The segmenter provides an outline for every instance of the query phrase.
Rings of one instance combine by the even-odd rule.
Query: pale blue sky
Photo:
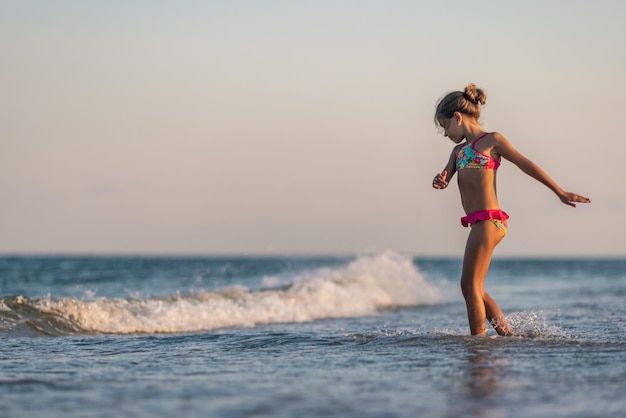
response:
[[[626,155],[621,129],[626,91],[626,2],[619,1],[472,1],[120,1],[93,2],[61,1],[0,1],[0,141],[0,253],[351,253],[389,249],[421,255],[461,256],[467,232],[458,222],[462,212],[456,185],[441,193],[430,187],[433,175],[445,165],[453,144],[438,133],[432,122],[435,103],[443,94],[473,81],[489,93],[483,116],[485,129],[502,133],[566,189],[591,197],[593,204],[572,209],[562,204],[551,192],[506,161],[498,174],[500,204],[511,216],[509,234],[497,250],[497,255],[626,255],[625,193],[620,164]]]

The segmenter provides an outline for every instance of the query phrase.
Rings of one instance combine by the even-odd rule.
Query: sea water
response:
[[[486,336],[469,336],[465,307],[458,285],[461,263],[458,259],[417,258],[389,251],[380,254],[342,257],[0,257],[0,416],[17,417],[359,417],[626,417],[626,259],[494,259],[485,286],[505,313],[517,337],[500,337],[491,329]]]

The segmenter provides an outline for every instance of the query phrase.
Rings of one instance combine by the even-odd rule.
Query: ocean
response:
[[[262,257],[0,256],[0,417],[395,417],[626,417],[626,259],[493,259],[485,288],[500,305],[517,335],[501,338],[491,328],[486,336],[470,336],[459,281],[462,260],[418,257],[389,251],[348,257],[266,256]]]

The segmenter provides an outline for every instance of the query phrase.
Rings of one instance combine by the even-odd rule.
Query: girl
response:
[[[444,131],[444,135],[456,144],[443,171],[435,176],[432,185],[434,189],[445,189],[454,175],[458,170],[458,183],[463,207],[466,214],[461,220],[463,227],[471,226],[464,255],[461,282],[461,288],[466,304],[471,335],[486,334],[486,318],[500,335],[512,335],[511,329],[498,305],[484,290],[484,283],[494,249],[506,233],[508,215],[500,207],[497,200],[495,183],[497,170],[503,157],[516,165],[524,172],[550,188],[564,204],[575,207],[577,202],[590,203],[589,199],[570,192],[566,192],[539,167],[516,150],[504,136],[496,132],[488,133],[483,131],[478,121],[482,107],[486,102],[486,93],[470,83],[463,92],[459,91],[449,93],[441,99],[436,109],[435,121]]]

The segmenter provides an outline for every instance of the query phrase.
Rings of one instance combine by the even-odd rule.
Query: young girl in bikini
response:
[[[527,174],[545,185],[555,193],[563,203],[573,207],[578,203],[590,203],[589,199],[570,192],[566,192],[539,167],[516,150],[504,136],[495,132],[484,132],[478,121],[482,107],[486,101],[486,93],[470,83],[463,92],[459,91],[450,93],[443,97],[436,108],[435,121],[444,131],[444,135],[456,144],[443,171],[435,176],[432,185],[436,189],[445,189],[454,175],[458,171],[458,182],[462,205],[466,214],[461,220],[463,226],[471,226],[464,255],[461,279],[461,288],[466,304],[471,335],[485,334],[487,318],[499,335],[511,335],[512,331],[498,305],[484,290],[484,283],[494,249],[506,233],[508,215],[500,207],[497,200],[495,183],[496,173],[502,158],[511,161]]]

